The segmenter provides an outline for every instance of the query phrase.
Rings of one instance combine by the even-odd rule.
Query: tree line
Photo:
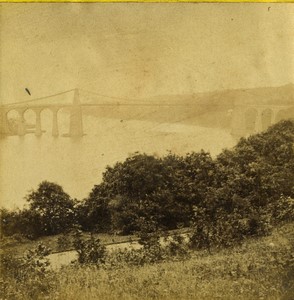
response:
[[[144,231],[149,232],[174,229],[189,226],[193,228],[195,247],[209,247],[215,245],[228,245],[249,235],[263,235],[270,231],[270,228],[279,222],[293,220],[294,178],[294,120],[285,120],[274,125],[264,132],[240,139],[235,148],[223,150],[216,158],[212,158],[209,152],[204,151],[189,153],[183,156],[170,153],[163,157],[137,153],[120,162],[106,168],[101,183],[95,185],[87,198],[81,201],[72,198],[57,184],[45,181],[26,196],[28,207],[21,210],[13,211],[1,209],[1,220],[2,234],[8,236],[19,234],[32,238],[63,233],[77,225],[85,231],[130,234]]]

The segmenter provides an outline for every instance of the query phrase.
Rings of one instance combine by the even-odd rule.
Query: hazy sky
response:
[[[133,98],[148,97],[154,95],[192,93],[212,90],[283,85],[294,81],[294,6],[289,4],[113,4],[1,4],[1,65],[0,102],[8,103],[52,94],[77,87],[112,96],[119,96]],[[32,92],[31,98],[25,91],[26,86]]]

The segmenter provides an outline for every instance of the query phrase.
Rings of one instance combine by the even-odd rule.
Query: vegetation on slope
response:
[[[212,249],[210,254],[207,250],[171,255],[157,262],[141,264],[135,263],[134,256],[130,260],[130,253],[124,257],[129,259],[122,262],[118,253],[108,258],[108,263],[101,264],[72,265],[55,272],[44,268],[46,261],[43,256],[47,249],[41,246],[20,264],[13,267],[13,259],[3,273],[0,299],[58,299],[62,300],[91,299],[231,299],[293,299],[294,293],[294,262],[293,258],[294,242],[294,226],[293,222],[276,228],[270,236],[261,238],[247,239],[242,245],[220,250]]]

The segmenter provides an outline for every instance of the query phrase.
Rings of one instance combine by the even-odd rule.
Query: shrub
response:
[[[72,245],[71,240],[69,234],[63,234],[59,236],[57,240],[57,247],[58,251],[62,251],[69,250],[69,249],[71,246]]]
[[[229,213],[223,207],[216,208],[212,206],[211,208],[205,207],[194,207],[194,216],[192,226],[193,232],[190,238],[190,247],[198,249],[206,249],[210,250],[212,248],[229,247],[242,243],[242,242],[246,236],[261,236],[268,235],[271,231],[272,228],[271,223],[271,215],[261,209],[254,209],[250,212],[245,213],[236,209]]]
[[[185,238],[184,236],[179,234],[175,234],[175,235],[166,238],[165,241],[166,245],[165,246],[165,250],[166,254],[170,257],[179,257],[183,258],[185,257],[189,257],[189,249],[188,244],[185,240]]]
[[[106,253],[106,249],[104,245],[102,245],[100,239],[94,238],[94,237],[91,233],[91,237],[89,239],[83,240],[81,237],[81,232],[77,231],[75,234],[73,243],[74,247],[78,254],[78,263],[83,264],[94,264],[98,266],[105,263]]]
[[[143,254],[145,262],[152,263],[159,261],[163,259],[163,250],[160,244],[160,237],[161,233],[158,229],[158,225],[156,221],[153,220],[151,215],[151,218],[149,219],[143,217],[139,219],[138,220],[138,226],[140,229],[139,233],[138,231],[139,242],[143,247]]]
[[[294,221],[294,199],[290,197],[281,196],[280,199],[273,203],[271,206],[273,221],[275,223],[286,222],[290,222]]]
[[[34,250],[30,250],[22,257],[18,257],[8,254],[3,254],[1,258],[1,265],[2,287],[1,291],[3,295],[0,298],[3,299],[24,299],[24,294],[30,299],[36,299],[48,295],[53,289],[55,282],[52,278],[53,274],[49,269],[49,261],[47,257],[51,251],[41,243]]]

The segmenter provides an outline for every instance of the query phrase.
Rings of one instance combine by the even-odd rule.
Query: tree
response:
[[[41,230],[39,216],[32,211],[28,209],[9,211],[5,209],[1,209],[1,233],[5,236],[9,236],[21,234],[27,238],[33,239],[41,235],[40,228]]]
[[[202,151],[199,153],[193,153],[189,154],[185,157],[179,156],[169,153],[166,157],[158,158],[144,154],[136,154],[128,158],[123,162],[118,162],[112,167],[108,167],[103,175],[103,179],[102,183],[94,187],[88,199],[83,203],[82,210],[87,216],[84,223],[91,222],[86,226],[94,228],[91,224],[99,228],[103,224],[111,223],[113,230],[122,232],[127,234],[136,231],[140,231],[140,218],[147,218],[151,215],[161,229],[174,229],[183,226],[188,226],[193,215],[193,206],[203,200],[207,192],[208,187],[214,183],[215,165],[209,153]]]
[[[63,232],[69,228],[74,222],[74,201],[70,197],[70,196],[63,191],[62,187],[54,183],[51,183],[47,181],[43,181],[39,186],[37,190],[30,193],[26,198],[29,203],[29,211],[38,219],[40,234],[45,235],[50,235],[57,234]]]
[[[191,220],[202,226],[204,231],[213,230],[215,219],[224,220],[226,216],[232,217],[227,223],[226,230],[235,225],[238,218],[253,223],[265,224],[266,214],[258,219],[261,211],[265,212],[268,206],[279,199],[281,195],[294,198],[294,152],[293,148],[294,136],[294,121],[283,121],[271,127],[265,132],[241,139],[233,149],[223,151],[216,159],[212,159],[208,152],[190,153],[183,157],[170,153],[162,158],[137,153],[129,157],[123,162],[118,162],[112,167],[108,166],[103,175],[102,183],[94,187],[88,198],[79,207],[79,220],[85,230],[108,230],[112,226],[113,230],[128,234],[140,230],[140,220],[147,220],[151,217],[160,229],[172,229],[183,226],[189,226]],[[195,220],[195,207],[202,212]],[[219,233],[224,232],[222,220],[219,225]],[[239,239],[239,231],[229,233]],[[246,231],[241,223],[240,232]]]
[[[96,207],[101,206],[101,203],[108,199],[108,207],[110,211],[113,230],[120,231],[127,234],[138,230],[137,221],[144,213],[146,208],[145,204],[155,192],[164,189],[169,179],[167,170],[162,160],[149,155],[136,153],[136,154],[128,158],[123,162],[116,163],[113,168],[108,166],[103,176],[103,182],[94,188],[90,196],[92,202],[96,203]]]
[[[135,155],[129,157],[122,163],[116,163],[114,167],[107,167],[106,171],[103,175],[103,181],[109,193],[109,196],[113,196],[118,195],[126,197],[130,200],[136,201],[139,199],[144,199],[156,190],[165,185],[167,178],[167,174],[166,169],[162,160],[150,155],[136,153]]]
[[[76,216],[77,223],[80,224],[82,229],[86,231],[105,232],[109,231],[111,228],[111,216],[109,206],[109,198],[102,196],[100,192],[102,184],[96,186],[90,194],[88,198],[81,202],[77,204],[75,208]]]
[[[13,211],[10,211],[4,208],[2,208],[1,207],[0,212],[1,232],[0,233],[2,238],[2,235],[9,236],[14,234],[17,233],[18,228],[17,227],[17,221],[16,223],[17,217],[17,212]]]

